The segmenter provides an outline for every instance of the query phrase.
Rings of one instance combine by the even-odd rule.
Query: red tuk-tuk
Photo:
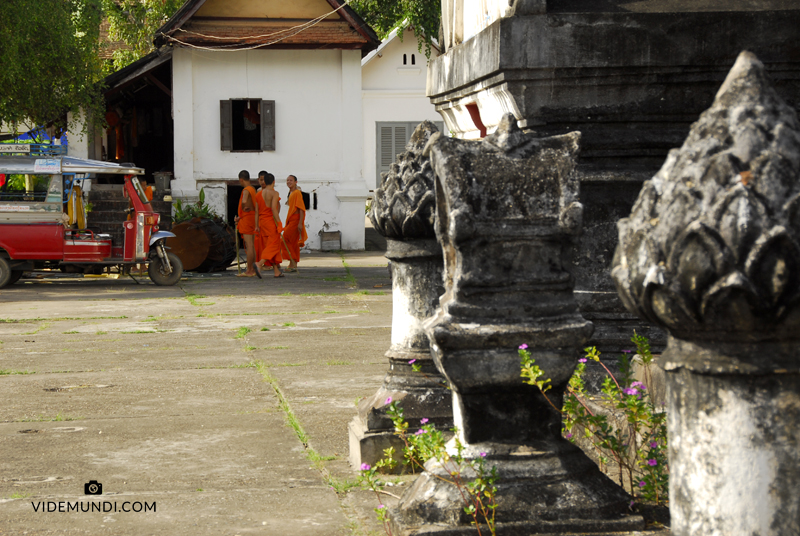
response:
[[[183,270],[181,261],[176,255],[167,251],[165,239],[176,235],[158,229],[159,214],[154,211],[136,175],[144,174],[142,169],[127,165],[62,156],[40,155],[30,156],[0,156],[0,288],[14,283],[27,271],[77,267],[78,271],[116,267],[123,273],[138,264],[147,264],[149,277],[156,285],[174,285],[180,280]],[[78,184],[99,174],[124,175],[124,189],[133,206],[126,212],[132,216],[121,223],[124,229],[123,244],[113,244],[110,235],[96,234],[85,226],[85,218],[76,217],[72,208],[82,209],[82,199],[75,199]],[[0,146],[0,152],[21,153],[26,147]]]

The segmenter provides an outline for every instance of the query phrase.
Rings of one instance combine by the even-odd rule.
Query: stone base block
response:
[[[403,473],[403,441],[391,431],[370,431],[359,417],[355,417],[348,425],[350,450],[349,459],[351,465],[355,470],[359,470],[362,464],[366,463],[372,466],[385,457],[384,450],[390,447],[394,447],[395,454],[394,458],[398,462],[395,473]]]
[[[596,522],[591,520],[571,519],[549,522],[550,521],[496,523],[496,534],[504,536],[530,536],[534,534],[538,536],[562,536],[566,535],[585,536],[601,535],[616,536],[636,536],[641,533],[629,531],[641,531],[644,527],[644,519],[640,516],[629,516],[616,520],[603,520]],[[393,522],[392,531],[393,536],[474,536],[491,534],[488,527],[482,524],[480,534],[474,526],[466,526],[452,527],[444,525],[432,525],[409,529],[401,530]]]
[[[606,476],[578,448],[566,441],[549,441],[538,445],[512,445],[485,443],[467,446],[464,453],[467,460],[485,454],[485,467],[488,472],[493,466],[497,469],[496,518],[498,533],[508,536],[572,532],[584,534],[600,534],[644,529],[644,519],[637,515],[629,515],[630,496]],[[434,459],[426,463],[426,470],[403,495],[397,507],[389,511],[392,533],[397,536],[427,535],[448,536],[477,534],[470,516],[464,512],[465,502],[458,488],[450,482],[452,466],[444,467]],[[462,479],[466,484],[477,476],[471,466],[466,465],[460,469]]]

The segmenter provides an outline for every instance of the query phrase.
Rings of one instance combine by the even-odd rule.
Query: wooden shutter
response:
[[[409,129],[407,125],[401,124],[394,127],[394,155],[392,160],[394,161],[398,155],[404,152],[408,139],[410,139],[409,132],[410,130],[413,131],[413,129]]]
[[[275,111],[275,100],[262,100],[260,112],[261,114],[261,151],[276,151],[276,134]]]
[[[381,174],[389,171],[391,164],[394,160],[395,156],[393,150],[394,146],[393,141],[393,127],[383,123],[379,123],[377,130],[378,137],[377,144],[378,148],[377,161],[377,166],[378,170],[376,184],[380,187],[382,184]]]
[[[230,100],[220,100],[220,124],[221,146],[221,151],[232,151],[232,104]]]

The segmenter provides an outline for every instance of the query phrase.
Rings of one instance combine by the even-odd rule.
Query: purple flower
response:
[[[481,452],[480,455],[482,457],[486,457],[487,455],[487,453],[485,452]]]
[[[632,352],[632,350],[622,350],[622,352],[628,354]]]
[[[573,435],[571,432],[567,432],[565,435],[565,438],[570,439],[574,436]]]
[[[639,483],[639,487],[643,487],[647,484],[643,481],[640,481]]]
[[[370,465],[366,463],[362,463],[360,468],[361,468],[362,471],[367,471],[371,469],[371,467]]]
[[[385,404],[387,405],[391,403],[393,399],[391,398],[393,397],[388,397],[386,400]]]
[[[528,348],[528,345],[524,343],[523,344],[519,346],[520,351],[521,350],[524,350]]]
[[[585,358],[580,358],[578,361],[581,363],[586,363],[587,361],[587,359]]]
[[[637,395],[639,394],[638,389],[630,387],[632,388],[627,388],[623,389],[623,393],[627,395]]]
[[[658,448],[658,443],[654,441],[650,443],[650,447],[654,449],[657,448]]]
[[[658,463],[656,459],[648,459],[647,463],[651,466],[656,466]]]
[[[415,435],[421,435],[426,433],[426,430],[422,429],[420,429],[415,432]]]
[[[631,387],[640,388],[643,390],[646,390],[646,385],[639,381],[636,381],[631,384]]]
[[[412,364],[416,362],[416,359],[412,359],[407,362],[410,364]]]
[[[382,504],[381,504],[376,508],[378,509],[382,509],[386,507]]]
[[[430,420],[427,418],[423,418],[420,420],[420,424],[424,424],[428,422]]]

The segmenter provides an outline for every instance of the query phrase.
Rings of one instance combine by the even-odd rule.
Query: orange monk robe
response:
[[[255,234],[254,239],[256,262],[260,261],[261,257],[261,253],[265,246],[268,238],[267,229],[270,223],[266,222],[267,219],[272,220],[271,211],[267,212],[267,207],[263,197],[262,192],[256,192],[255,203],[258,207],[259,221],[259,232]]]
[[[282,261],[281,250],[281,245],[282,239],[281,235],[282,229],[280,222],[276,223],[273,217],[272,209],[264,203],[263,206],[259,206],[259,211],[264,210],[264,216],[259,218],[259,221],[262,249],[260,253],[260,260],[264,260],[266,266],[276,265],[280,265]],[[278,198],[279,203],[281,198]]]
[[[301,212],[306,210],[301,191],[298,189],[290,194],[288,202],[288,212],[283,235],[286,243],[283,248],[283,255],[298,262],[300,257],[300,248],[304,245],[308,238],[305,227],[302,228],[302,232],[298,231],[299,221],[300,223]]]
[[[245,212],[243,206],[243,201],[244,191],[248,192],[255,207],[256,195],[255,189],[251,186],[245,187],[239,202],[238,211],[239,220],[238,223],[238,232],[244,235],[253,235],[255,232],[255,211],[253,210]]]

